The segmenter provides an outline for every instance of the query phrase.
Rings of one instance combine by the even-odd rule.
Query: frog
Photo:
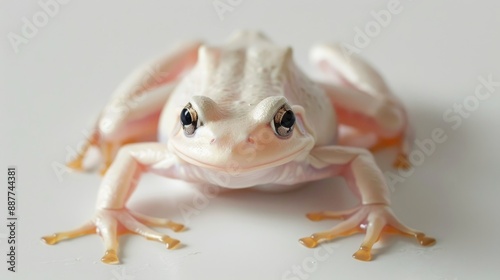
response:
[[[317,44],[310,50],[310,61],[322,78],[311,78],[295,63],[292,47],[277,45],[261,32],[244,30],[235,33],[223,44],[211,45],[198,40],[183,42],[132,72],[117,88],[100,114],[82,151],[68,166],[77,170],[89,170],[85,163],[89,149],[97,148],[100,152],[103,178],[98,190],[95,212],[91,219],[74,229],[41,237],[48,245],[90,234],[99,234],[106,249],[101,261],[106,264],[120,264],[118,236],[131,233],[162,243],[169,249],[178,248],[181,241],[153,228],[164,227],[176,232],[182,231],[186,226],[170,219],[148,216],[126,207],[143,174],[150,173],[195,184],[204,183],[227,189],[254,188],[263,191],[288,191],[313,181],[341,176],[359,199],[359,206],[339,211],[322,210],[305,214],[311,220],[341,219],[332,228],[298,239],[303,246],[313,248],[324,242],[359,233],[365,233],[362,243],[353,256],[356,260],[369,261],[373,259],[372,248],[382,235],[388,233],[412,237],[422,246],[432,246],[437,240],[403,224],[391,209],[388,184],[372,153],[385,148],[396,148],[394,168],[409,168],[408,154],[412,140],[412,132],[406,110],[377,71],[357,54],[346,54],[345,49],[339,44]]]

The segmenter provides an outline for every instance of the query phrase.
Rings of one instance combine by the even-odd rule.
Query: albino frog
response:
[[[141,174],[149,172],[170,178],[197,183],[208,183],[231,189],[256,187],[265,190],[286,190],[305,182],[336,176],[343,176],[347,183],[360,198],[360,205],[352,209],[336,212],[329,211],[309,213],[307,217],[314,221],[331,218],[344,220],[329,230],[312,234],[299,240],[303,245],[312,248],[321,242],[356,233],[366,232],[365,238],[353,257],[365,261],[372,260],[371,248],[383,232],[397,233],[415,238],[423,246],[435,244],[435,240],[401,223],[395,216],[390,207],[388,186],[370,151],[392,146],[398,148],[398,155],[394,163],[397,168],[408,168],[407,156],[411,141],[407,115],[377,72],[355,55],[346,56],[340,47],[325,45],[315,46],[311,53],[312,60],[325,76],[325,82],[313,81],[302,72],[294,62],[291,48],[277,46],[259,32],[238,32],[223,46],[210,46],[197,42],[184,43],[136,71],[122,83],[100,115],[92,135],[83,153],[68,165],[76,169],[82,169],[88,146],[96,146],[102,151],[104,177],[99,189],[95,215],[80,228],[43,237],[46,244],[54,244],[62,240],[97,232],[102,238],[106,251],[101,260],[109,265],[118,263],[118,235],[125,233],[133,233],[164,243],[170,250],[180,243],[176,240],[149,227],[167,227],[175,231],[183,230],[183,225],[169,220],[146,216],[126,208],[126,204],[136,187]]]

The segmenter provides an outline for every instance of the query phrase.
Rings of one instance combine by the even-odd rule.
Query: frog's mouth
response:
[[[290,162],[298,157],[302,153],[306,150],[309,145],[307,144],[303,145],[299,148],[285,156],[280,157],[274,160],[260,162],[254,165],[250,165],[244,160],[239,161],[234,159],[229,158],[222,164],[216,164],[203,161],[198,158],[195,158],[185,153],[180,149],[176,148],[174,144],[168,146],[170,146],[175,154],[180,158],[185,161],[193,165],[218,171],[221,171],[233,174],[238,174],[250,172],[263,169],[275,167]]]

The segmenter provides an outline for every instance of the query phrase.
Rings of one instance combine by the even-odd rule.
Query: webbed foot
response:
[[[322,232],[315,233],[308,237],[303,238],[298,241],[306,247],[312,248],[317,247],[319,243],[359,233],[366,232],[365,237],[359,249],[352,255],[356,260],[369,261],[373,258],[371,250],[373,246],[380,238],[383,232],[397,234],[415,238],[421,246],[430,246],[435,244],[435,239],[427,236],[423,233],[410,228],[402,224],[395,216],[389,206],[380,204],[373,204],[371,205],[363,205],[349,210],[334,212],[330,211],[310,213],[306,215],[310,220],[317,221],[328,219],[340,219],[344,220],[330,230]]]
[[[130,233],[143,236],[149,240],[154,240],[165,244],[167,249],[172,249],[179,245],[181,242],[162,233],[155,231],[147,226],[160,227],[166,227],[171,229],[176,232],[184,230],[184,226],[169,220],[151,217],[125,209],[114,210],[110,209],[99,209],[92,220],[86,223],[82,226],[73,230],[55,233],[51,235],[42,237],[42,241],[49,245],[56,244],[62,240],[71,239],[90,234],[99,234],[103,241],[106,249],[104,255],[101,259],[102,262],[108,264],[116,264],[120,263],[118,255],[118,236]]]

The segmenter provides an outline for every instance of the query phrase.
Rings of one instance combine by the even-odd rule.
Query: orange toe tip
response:
[[[437,241],[433,238],[429,237],[424,237],[419,239],[419,242],[421,246],[433,246],[436,242]]]
[[[411,168],[411,165],[409,161],[407,156],[403,154],[399,154],[393,164],[393,167],[404,170],[407,170]]]
[[[320,221],[324,218],[323,217],[320,213],[307,213],[306,216],[309,220],[314,221]]]
[[[393,165],[393,167],[399,169],[404,170],[408,170],[412,167],[410,166],[412,165],[403,163],[395,162]]]
[[[81,162],[79,161],[73,161],[66,163],[66,166],[72,169],[77,171],[81,171],[83,170],[83,166]]]
[[[175,223],[173,222],[169,222],[167,225],[167,227],[171,229],[175,232],[179,232],[184,230],[187,228],[184,225]]]
[[[165,243],[166,248],[169,249],[174,249],[179,246],[180,242],[179,240],[171,238],[167,236],[165,236],[162,238],[162,242]]]
[[[360,248],[359,250],[352,255],[353,258],[357,260],[364,261],[371,261],[372,258],[370,250],[364,248]]]
[[[52,245],[56,244],[58,242],[57,238],[55,234],[52,234],[54,235],[46,236],[42,237],[41,239],[45,244]]]
[[[316,240],[310,237],[307,237],[299,239],[299,242],[304,246],[309,248],[313,248],[317,247],[318,243]]]
[[[105,253],[105,254],[101,259],[102,262],[106,264],[119,264],[120,262],[118,257],[115,251],[113,250],[107,250]]]

